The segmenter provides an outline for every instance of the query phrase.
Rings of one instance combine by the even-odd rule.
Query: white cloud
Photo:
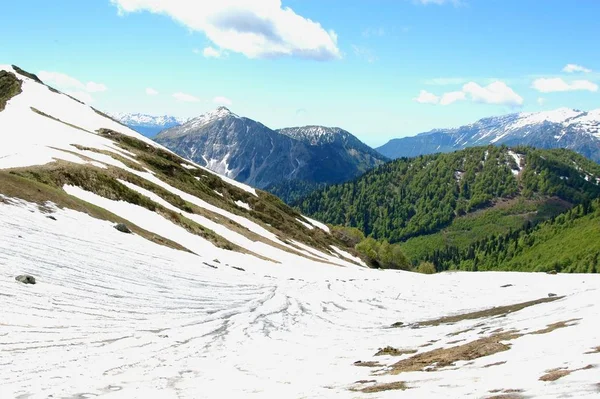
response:
[[[541,78],[535,80],[532,85],[532,88],[543,93],[575,91],[587,91],[594,92],[598,91],[598,85],[588,80],[576,80],[569,83],[561,78]]]
[[[218,96],[213,99],[213,103],[221,105],[225,105],[228,106],[232,105],[232,101],[229,98],[221,96]]]
[[[39,71],[38,77],[47,84],[61,90],[83,102],[90,103],[94,101],[94,100],[90,93],[104,92],[108,90],[107,86],[101,83],[97,83],[92,81],[84,83],[75,78],[59,72],[43,71]]]
[[[159,94],[160,93],[156,90],[152,88],[146,88],[145,91],[146,94],[150,96],[155,96]]]
[[[593,71],[592,70],[576,64],[567,64],[563,69],[564,72],[571,73],[581,72],[586,73],[590,73]]]
[[[103,92],[107,91],[107,87],[103,84],[98,83],[94,82],[88,82],[85,86],[86,91],[90,93]]]
[[[456,91],[454,92],[450,92],[443,94],[440,101],[440,105],[449,105],[454,103],[458,101],[461,101],[466,100],[466,96],[465,92],[461,91]]]
[[[331,30],[327,31],[318,23],[297,14],[289,7],[282,7],[281,0],[230,0],[208,1],[162,0],[111,0],[111,3],[117,6],[121,15],[131,12],[147,11],[153,13],[167,15],[193,31],[203,32],[210,41],[218,48],[243,54],[250,58],[264,58],[290,56],[320,60],[329,60],[341,58],[341,53],[337,45],[337,34]]]
[[[469,95],[470,99],[475,102],[481,103],[501,105],[516,106],[522,105],[524,101],[522,97],[517,94],[514,90],[501,81],[496,81],[486,86],[481,86],[474,82],[469,82],[463,86],[463,92]]]
[[[224,55],[222,51],[214,48],[210,46],[204,48],[202,52],[203,56],[207,58],[220,58]]]
[[[94,98],[92,97],[90,93],[83,91],[67,91],[64,93],[82,102],[90,104],[89,103],[94,103]]]
[[[172,95],[172,97],[182,102],[199,102],[200,100],[196,97],[192,95],[181,92],[177,92]]]
[[[447,92],[440,96],[421,89],[420,95],[413,101],[424,104],[430,104],[449,105],[459,101],[471,100],[472,102],[489,104],[515,106],[519,106],[523,104],[523,98],[503,82],[496,81],[486,86],[482,86],[474,82],[470,82],[464,85],[461,91]]]
[[[440,98],[436,95],[432,93],[428,92],[424,90],[421,90],[419,96],[413,99],[416,102],[423,104],[439,104],[440,100]]]

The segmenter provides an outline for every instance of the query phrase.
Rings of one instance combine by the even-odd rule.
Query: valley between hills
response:
[[[341,130],[287,130],[297,152],[312,157],[332,145],[347,165],[354,165],[351,174],[310,189],[290,206],[272,194],[228,176],[233,160],[219,174],[210,168],[222,161],[205,163],[179,155],[95,109],[46,84],[36,76],[12,65],[0,66],[0,286],[2,305],[0,320],[0,398],[151,398],[273,397],[312,398],[464,397],[468,398],[597,397],[600,391],[597,375],[600,357],[597,321],[600,282],[597,271],[600,166],[569,149],[540,149],[529,146],[478,146],[451,153],[428,154],[391,161],[356,143]],[[230,126],[256,126],[221,109]],[[218,121],[214,114],[181,125]],[[259,182],[256,167],[247,174]],[[265,137],[284,134],[264,130]]]

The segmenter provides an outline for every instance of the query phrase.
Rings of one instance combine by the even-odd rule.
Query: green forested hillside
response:
[[[298,207],[306,214],[335,225],[358,227],[368,236],[396,242],[437,231],[448,225],[457,217],[476,210],[490,207],[500,198],[555,196],[572,203],[577,203],[600,196],[600,188],[594,179],[600,176],[600,166],[570,151],[564,150],[540,150],[524,147],[513,149],[489,146],[468,149],[448,154],[438,154],[397,160],[372,170],[356,180],[344,184],[331,186],[310,195],[299,202]],[[523,165],[517,165],[517,158]]]
[[[589,202],[600,196],[600,166],[568,150],[540,150],[527,147],[478,147],[447,154],[438,154],[397,160],[369,172],[352,182],[328,187],[312,194],[300,201],[298,205],[302,212],[335,225],[357,227],[369,237],[394,243],[400,242],[407,259],[415,265],[422,261],[432,261],[438,269],[455,268],[474,269],[471,263],[460,264],[466,257],[463,253],[478,242],[534,228],[539,223],[554,217],[576,205]],[[510,267],[499,259],[491,259],[484,267]]]
[[[435,264],[438,271],[452,269],[470,270],[474,271],[481,270],[549,271],[588,273],[600,272],[599,258],[600,254],[600,201],[595,199],[592,203],[586,202],[550,220],[535,226],[528,225],[524,228],[501,235],[492,235],[477,241],[462,250],[452,245],[432,253],[425,258]]]

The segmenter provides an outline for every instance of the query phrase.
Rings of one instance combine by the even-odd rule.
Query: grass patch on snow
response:
[[[136,234],[148,240],[160,245],[179,250],[190,252],[188,249],[170,240],[140,228],[129,221],[114,214],[104,209],[69,195],[59,188],[6,171],[0,170],[0,194],[10,198],[18,198],[30,202],[37,203],[43,210],[48,201],[61,208],[66,208],[85,213],[97,219],[109,221],[115,223],[125,223]]]
[[[159,214],[174,223],[184,228],[191,233],[202,237],[213,243],[217,247],[229,250],[235,250],[245,253],[249,252],[237,246],[210,230],[176,212],[167,209],[146,197],[120,183],[117,179],[121,178],[135,184],[161,192],[162,196],[166,197],[183,208],[185,208],[185,202],[180,198],[154,185],[144,183],[145,180],[122,170],[117,168],[99,169],[89,165],[80,165],[59,161],[48,165],[11,170],[12,174],[61,190],[64,185],[73,185],[94,193],[105,198],[115,201],[124,201],[142,207]]]
[[[495,307],[488,309],[456,315],[442,317],[437,319],[420,322],[416,323],[410,326],[417,328],[435,326],[443,324],[453,324],[461,321],[504,316],[510,313],[516,312],[535,305],[552,302],[563,298],[565,297],[554,297],[550,298],[542,298],[540,299],[511,305]],[[470,330],[466,330],[453,335],[456,335]]]
[[[191,169],[186,168],[181,165],[185,161],[178,156],[164,149],[149,144],[130,136],[125,135],[106,129],[100,129],[98,134],[113,141],[122,148],[135,154],[137,160],[158,176],[161,180],[175,188],[195,196],[206,202],[229,212],[246,218],[256,223],[277,236],[284,242],[297,241],[327,253],[331,253],[330,245],[346,248],[342,243],[329,234],[319,229],[308,230],[302,227],[296,219],[302,217],[297,211],[287,206],[278,198],[268,193],[257,190],[257,196],[224,181],[218,176],[201,168]],[[251,210],[242,209],[234,204],[237,200],[250,205]],[[354,254],[353,249],[347,249]],[[289,248],[282,248],[289,252]]]
[[[8,101],[15,96],[22,92],[22,83],[16,76],[16,75],[10,72],[2,70],[0,73],[0,111],[4,110]]]

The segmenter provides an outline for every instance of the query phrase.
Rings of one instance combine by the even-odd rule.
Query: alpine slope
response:
[[[351,248],[344,248],[322,223],[305,217],[269,194],[218,175],[176,155],[98,111],[46,85],[35,76],[13,66],[0,66],[0,335],[0,398],[271,398],[442,398],[599,397],[600,336],[597,325],[600,279],[595,275],[558,275],[506,273],[445,273],[429,276],[399,271],[369,269]],[[24,284],[14,278],[23,274],[34,276],[37,284]]]

